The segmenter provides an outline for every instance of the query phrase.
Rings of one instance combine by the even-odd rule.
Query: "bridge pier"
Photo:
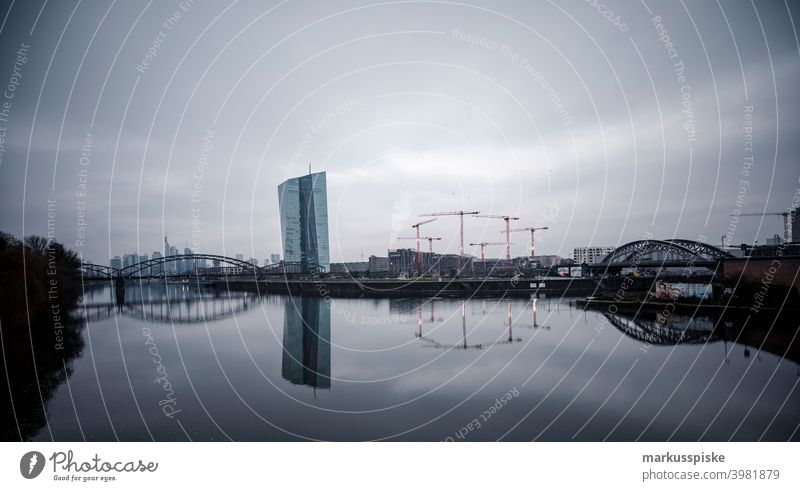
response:
[[[121,277],[117,277],[115,281],[115,288],[114,286],[116,305],[123,305],[125,302],[125,286],[124,281]]]

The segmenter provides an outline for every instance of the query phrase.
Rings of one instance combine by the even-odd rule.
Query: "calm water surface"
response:
[[[91,290],[85,298],[84,350],[72,363],[73,373],[55,391],[47,409],[47,424],[33,437],[38,440],[421,440],[724,440],[797,440],[800,415],[799,370],[795,351],[782,358],[795,332],[777,325],[768,337],[769,322],[755,323],[742,332],[736,322],[726,321],[713,333],[714,319],[673,316],[665,323],[577,309],[566,299],[399,299],[322,299],[204,290],[178,285],[130,285],[126,286],[123,306],[115,305],[116,296],[110,287]]]

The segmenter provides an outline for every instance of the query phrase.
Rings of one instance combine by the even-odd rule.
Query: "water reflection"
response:
[[[797,325],[752,320],[672,315],[665,319],[576,310],[565,300],[545,298],[517,299],[334,299],[328,302],[314,297],[259,296],[254,293],[192,288],[185,285],[137,285],[124,291],[125,302],[119,305],[111,288],[88,292],[77,312],[90,328],[75,332],[71,362],[40,371],[41,399],[33,382],[24,386],[12,379],[16,415],[32,415],[20,437],[47,440],[128,439],[184,440],[184,430],[195,439],[273,440],[307,438],[330,440],[390,439],[441,440],[493,404],[497,396],[517,387],[519,395],[471,439],[603,440],[792,439],[800,418]],[[142,334],[144,328],[151,334],[181,406],[180,426],[161,413],[162,390],[153,380],[157,373]],[[12,418],[0,422],[6,439],[20,439]],[[29,364],[23,374],[34,374]]]
[[[644,343],[658,345],[695,344],[712,342],[720,340],[720,336],[715,334],[714,323],[712,319],[706,317],[696,318],[680,316],[670,316],[669,320],[661,323],[660,319],[643,314],[637,316],[613,314],[607,312],[603,315],[616,328],[625,334]]]
[[[331,388],[331,315],[329,303],[315,297],[287,297],[285,301],[284,316],[282,370],[282,377],[294,384],[320,388]]]
[[[752,349],[771,353],[800,364],[800,343],[796,339],[796,327],[789,318],[728,317],[692,316],[672,314],[666,318],[646,313],[621,315],[604,312],[603,314],[610,324],[626,335],[648,345],[666,346],[684,344],[696,344],[705,345],[723,342],[726,361],[729,353],[728,343],[743,345],[743,356],[749,359]]]
[[[224,290],[200,286],[189,283],[163,283],[131,282],[122,288],[118,285],[107,286],[88,290],[79,309],[87,322],[95,322],[118,315],[153,323],[190,324],[223,320],[252,309],[260,303],[261,297],[255,292]]]
[[[532,323],[533,321],[532,327],[536,329],[542,328],[540,329],[550,330],[550,325],[539,325],[537,321],[537,304],[539,303],[539,299],[535,297],[531,299]],[[549,303],[548,306],[549,308]]]
[[[461,328],[461,342],[450,344],[438,341],[431,336],[424,334],[422,330],[423,324],[420,316],[419,329],[416,335],[422,342],[422,346],[431,348],[442,349],[461,349],[465,350],[474,349],[480,350],[495,346],[522,342],[522,338],[513,336],[513,321],[511,301],[507,300],[507,318],[506,323],[507,335],[498,339],[491,340],[479,343],[469,344],[468,339],[467,319],[466,310],[466,300],[460,300],[460,306]],[[422,307],[420,303],[420,313]]]
[[[32,316],[28,322],[5,321],[0,315],[0,339],[2,343],[3,362],[0,366],[0,378],[7,387],[0,396],[0,441],[28,440],[45,427],[49,433],[47,410],[50,401],[56,391],[73,373],[75,360],[81,356],[85,346],[81,324],[68,315],[62,315],[56,330],[52,320]]]

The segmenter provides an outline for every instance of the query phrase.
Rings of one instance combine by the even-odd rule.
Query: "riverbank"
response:
[[[496,278],[482,279],[470,278],[440,279],[432,278],[398,279],[365,279],[343,278],[296,279],[280,277],[275,279],[261,280],[223,280],[215,282],[214,286],[221,289],[254,290],[260,293],[283,293],[324,297],[369,297],[380,298],[403,297],[455,297],[459,298],[481,296],[529,296],[533,294],[560,295],[591,295],[598,290],[598,280],[589,278],[572,278],[552,277],[530,278]]]

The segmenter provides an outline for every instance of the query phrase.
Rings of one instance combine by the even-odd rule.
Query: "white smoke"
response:
[[[412,194],[408,191],[404,191],[400,199],[394,202],[393,206],[393,210],[391,218],[391,226],[390,247],[394,245],[401,233],[407,226],[410,227],[408,223],[412,210]]]

